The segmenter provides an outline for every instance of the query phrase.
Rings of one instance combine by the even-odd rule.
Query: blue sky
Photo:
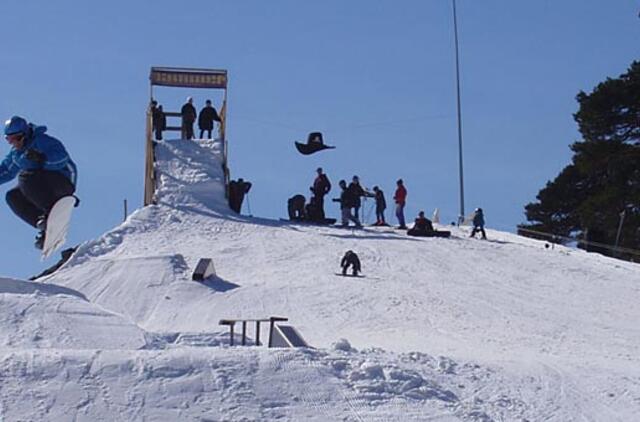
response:
[[[364,186],[380,185],[390,202],[396,179],[403,178],[409,191],[407,215],[410,220],[422,208],[430,214],[437,206],[444,221],[453,221],[458,213],[458,171],[453,40],[451,1],[446,0],[368,1],[192,1],[187,4],[165,1],[56,2],[4,0],[1,12],[0,39],[4,43],[0,60],[0,118],[17,114],[49,127],[49,132],[63,141],[79,167],[79,195],[83,201],[74,218],[70,244],[97,237],[122,221],[124,198],[132,209],[141,206],[143,189],[144,115],[149,96],[148,75],[152,65],[221,68],[229,70],[228,139],[232,177],[250,179],[255,185],[249,196],[252,214],[276,218],[286,216],[286,199],[296,193],[307,194],[316,167],[323,166],[336,187],[338,179],[359,175]],[[636,0],[597,1],[589,0],[519,2],[458,0],[463,118],[466,211],[483,206],[489,227],[512,231],[524,219],[523,206],[571,160],[570,144],[580,138],[571,114],[577,110],[575,95],[581,90],[590,91],[598,82],[625,72],[631,62],[640,58],[640,3]],[[23,223],[2,203],[0,207],[1,249],[0,274],[18,277],[30,276],[53,262],[39,263],[39,253],[33,247],[34,230]],[[219,106],[219,97],[205,91],[164,90],[157,95],[167,111],[177,110],[187,95],[193,95],[198,109],[210,97]],[[293,149],[293,142],[316,130],[322,131],[326,142],[338,148],[303,158]],[[339,211],[328,205],[328,213],[336,217]],[[2,196],[14,183],[0,186]],[[5,155],[9,145],[3,144],[0,153]]]

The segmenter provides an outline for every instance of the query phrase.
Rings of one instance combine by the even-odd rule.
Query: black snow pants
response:
[[[75,192],[75,188],[68,178],[61,173],[56,171],[37,170],[35,171],[24,171],[19,174],[17,187],[8,191],[6,195],[6,200],[9,206],[16,215],[33,227],[37,227],[37,222],[40,217],[47,215],[57,200],[65,196],[71,195]]]

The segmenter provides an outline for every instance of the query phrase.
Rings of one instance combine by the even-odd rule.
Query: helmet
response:
[[[23,118],[18,116],[14,116],[5,122],[4,134],[9,135],[21,133],[26,133],[28,130],[28,125],[27,121]]]

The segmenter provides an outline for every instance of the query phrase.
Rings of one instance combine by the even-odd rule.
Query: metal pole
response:
[[[124,217],[123,221],[126,221],[128,214],[128,212],[127,199],[124,199]]]
[[[246,200],[248,211],[248,213],[249,217],[253,217],[251,211],[251,209],[249,197],[249,193],[247,191],[246,196]]]
[[[626,212],[626,210],[624,210],[618,215],[620,215],[620,219],[616,237],[615,244],[616,251],[615,251],[617,256],[618,255],[618,251],[617,250],[621,233],[621,231],[623,224]]]
[[[464,209],[464,193],[463,170],[462,136],[462,123],[461,106],[460,83],[459,60],[458,30],[457,23],[456,1],[452,0],[453,10],[454,35],[455,47],[456,71],[457,104],[457,119],[458,137],[459,175],[460,213],[458,219],[458,224],[461,224],[464,219],[465,212]]]

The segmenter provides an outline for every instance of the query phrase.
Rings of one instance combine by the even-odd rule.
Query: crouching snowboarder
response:
[[[304,196],[300,194],[298,194],[288,199],[288,211],[289,219],[292,220],[301,221],[305,219],[305,202],[306,200]]]
[[[16,215],[39,231],[35,243],[36,248],[42,249],[45,238],[47,216],[54,205],[60,198],[74,194],[76,185],[77,169],[62,143],[57,139],[46,134],[47,126],[37,126],[27,122],[23,117],[15,116],[5,122],[4,132],[7,142],[11,145],[11,149],[4,160],[0,164],[0,185],[18,177],[18,185],[6,193],[6,200],[9,206]]]
[[[343,277],[347,275],[348,268],[351,266],[352,268],[352,276],[358,276],[358,274],[361,270],[361,264],[357,254],[350,250],[348,250],[343,257],[341,261],[342,273]]]

